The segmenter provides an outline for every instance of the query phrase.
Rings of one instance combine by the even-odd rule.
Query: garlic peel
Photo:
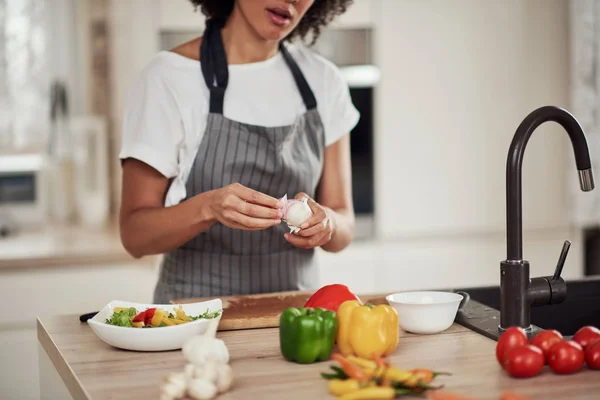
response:
[[[282,220],[287,224],[290,229],[290,233],[297,233],[301,229],[300,227],[307,219],[311,217],[313,213],[308,203],[307,197],[301,200],[292,199],[288,199],[286,194],[279,200],[282,202],[283,206],[282,210],[283,216]]]

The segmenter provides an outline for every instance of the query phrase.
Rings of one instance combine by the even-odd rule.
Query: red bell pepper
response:
[[[355,294],[351,292],[347,286],[340,284],[330,284],[332,285],[327,285],[321,288],[310,297],[304,306],[304,308],[321,308],[337,312],[340,305],[347,300],[361,300]]]
[[[145,325],[150,325],[151,323],[151,321],[154,316],[156,308],[150,308],[145,311],[145,316],[144,321]]]
[[[149,325],[154,315],[156,308],[149,308],[137,314],[132,320],[132,322],[144,322],[145,325]]]
[[[143,311],[139,313],[132,319],[132,322],[144,322],[145,320],[146,311]]]

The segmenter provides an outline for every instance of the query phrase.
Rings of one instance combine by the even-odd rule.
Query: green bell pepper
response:
[[[319,308],[290,308],[284,310],[280,316],[279,330],[280,342],[280,347],[282,354],[286,360],[304,364],[312,363],[329,359],[334,347],[338,324],[337,318],[335,312]]]

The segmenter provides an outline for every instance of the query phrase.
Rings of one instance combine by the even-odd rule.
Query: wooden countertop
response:
[[[136,260],[126,252],[121,243],[118,228],[112,224],[103,229],[93,230],[78,226],[61,227],[49,225],[37,231],[27,231],[19,232],[5,238],[0,238],[0,269],[23,268],[36,268],[41,267],[89,265],[95,263],[101,263],[127,261]]]
[[[509,389],[532,399],[595,399],[600,391],[600,372],[587,370],[568,376],[558,376],[546,369],[541,375],[528,379],[512,379],[505,374],[495,361],[495,342],[455,324],[449,329],[438,335],[424,336],[402,333],[399,346],[390,359],[395,366],[407,369],[421,367],[450,372],[454,375],[437,377],[436,381],[445,385],[446,390],[480,399],[499,399],[502,392]],[[182,371],[185,361],[180,351],[149,353],[123,351],[110,347],[96,337],[88,325],[80,323],[77,315],[45,317],[38,319],[38,339],[75,399],[158,399],[160,382],[168,373]],[[326,381],[319,374],[328,370],[329,362],[305,365],[286,362],[280,354],[277,328],[219,332],[217,336],[225,341],[229,349],[234,376],[234,385],[230,391],[217,398],[222,399],[304,399],[312,397],[319,399],[335,399],[327,391]]]

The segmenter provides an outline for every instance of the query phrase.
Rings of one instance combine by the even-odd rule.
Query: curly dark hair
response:
[[[311,45],[315,43],[321,33],[321,29],[329,24],[335,17],[344,13],[354,0],[315,0],[314,4],[309,8],[297,27],[284,39],[288,41],[298,37],[303,40],[310,34],[312,35]],[[232,12],[235,0],[190,0],[197,11],[198,7],[206,17],[222,20],[226,20]]]

